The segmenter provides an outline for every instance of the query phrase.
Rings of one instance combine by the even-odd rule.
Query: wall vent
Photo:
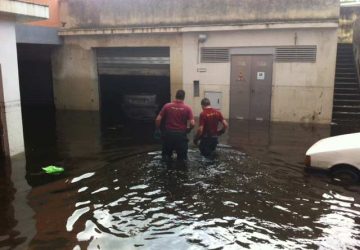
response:
[[[316,62],[317,47],[315,46],[291,46],[287,47],[277,47],[275,53],[275,57],[277,62],[309,62],[313,63]]]
[[[227,48],[214,48],[204,47],[202,48],[201,49],[201,63],[225,63],[229,62],[229,57],[230,59],[229,53],[229,49]]]

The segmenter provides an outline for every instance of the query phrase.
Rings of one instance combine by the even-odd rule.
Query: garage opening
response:
[[[156,115],[164,104],[170,101],[170,49],[167,47],[129,47],[125,48],[99,48],[96,50],[99,79],[100,106],[103,123],[107,126],[115,126],[119,124],[123,124],[128,121],[145,122],[153,122]]]

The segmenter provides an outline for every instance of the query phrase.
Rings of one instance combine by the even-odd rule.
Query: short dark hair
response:
[[[201,105],[207,107],[205,106],[210,106],[210,104],[211,104],[209,99],[207,98],[203,98],[201,101]]]
[[[176,93],[176,99],[183,100],[185,99],[185,91],[183,90],[178,90]]]

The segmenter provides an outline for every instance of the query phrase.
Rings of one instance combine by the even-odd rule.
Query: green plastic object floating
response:
[[[44,173],[51,174],[58,174],[64,172],[64,168],[51,165],[49,166],[41,168],[46,172]]]

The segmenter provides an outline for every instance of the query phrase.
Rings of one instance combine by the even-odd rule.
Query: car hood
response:
[[[325,152],[344,150],[355,149],[360,149],[360,133],[351,133],[353,134],[349,134],[331,137],[323,139],[317,142],[311,147],[310,147],[306,153],[306,155],[310,155]]]

